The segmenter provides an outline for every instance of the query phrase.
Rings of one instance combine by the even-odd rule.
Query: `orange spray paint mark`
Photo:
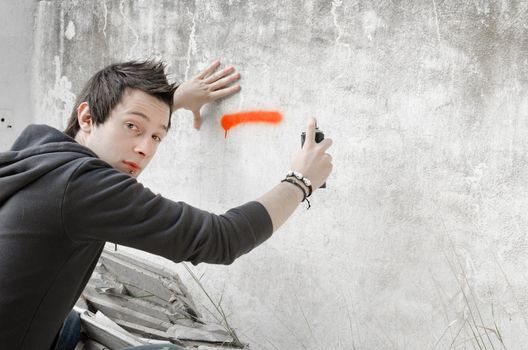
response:
[[[221,119],[221,124],[225,132],[225,138],[227,137],[227,133],[229,129],[243,123],[256,122],[262,122],[266,123],[275,124],[282,122],[282,116],[279,112],[273,111],[250,111],[248,112],[244,112],[224,115]]]

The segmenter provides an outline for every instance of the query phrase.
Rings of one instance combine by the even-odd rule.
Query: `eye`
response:
[[[131,130],[138,131],[139,129],[135,124],[128,122],[124,124],[127,126],[126,127]]]
[[[154,135],[152,137],[155,141],[159,143],[160,142],[163,140],[159,137],[160,136]]]

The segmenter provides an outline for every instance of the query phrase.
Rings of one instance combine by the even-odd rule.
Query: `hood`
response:
[[[16,140],[12,147],[9,151],[0,153],[0,207],[12,195],[34,181],[60,166],[73,160],[83,157],[97,157],[91,150],[79,144],[73,139],[65,134],[49,126],[43,125],[29,125]]]

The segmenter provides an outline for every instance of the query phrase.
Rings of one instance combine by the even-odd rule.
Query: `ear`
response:
[[[93,127],[93,122],[89,107],[87,102],[83,102],[78,106],[77,111],[77,118],[80,128],[79,132],[80,131],[82,131],[86,133],[90,133]]]

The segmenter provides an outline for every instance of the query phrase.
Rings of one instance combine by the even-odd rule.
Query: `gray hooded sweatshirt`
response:
[[[270,237],[272,233],[272,221],[266,209],[259,202],[249,202],[219,215],[200,210],[182,202],[175,202],[153,193],[131,177],[116,170],[100,159],[90,150],[56,129],[42,125],[32,125],[27,128],[15,142],[11,150],[0,154],[0,347],[7,349],[50,349],[64,320],[84,288],[107,241],[147,251],[178,262],[229,264]]]

